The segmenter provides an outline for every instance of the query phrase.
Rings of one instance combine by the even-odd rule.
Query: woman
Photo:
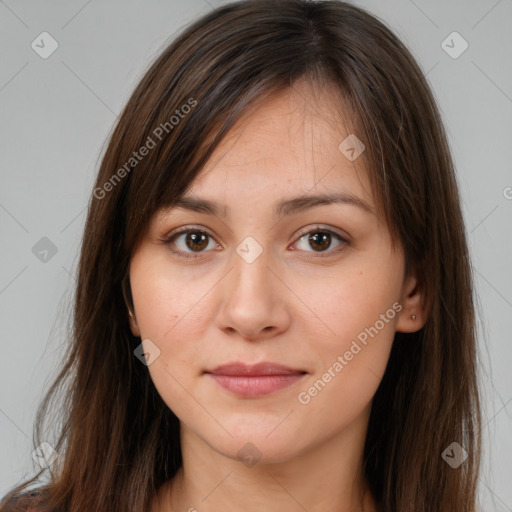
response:
[[[111,137],[93,191],[81,250],[74,316],[74,331],[64,367],[41,407],[36,433],[42,443],[40,423],[56,391],[67,392],[58,444],[41,448],[51,480],[30,495],[25,482],[5,497],[2,510],[77,511],[278,510],[474,512],[480,457],[480,407],[476,376],[475,324],[470,265],[457,185],[445,132],[431,91],[410,52],[379,20],[362,9],[337,1],[256,1],[226,4],[193,23],[155,61],[130,98]]]

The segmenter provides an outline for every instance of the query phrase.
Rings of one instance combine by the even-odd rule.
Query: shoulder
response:
[[[20,495],[5,502],[0,505],[0,512],[37,512],[39,507],[38,506],[42,495],[41,491],[36,489],[37,490],[27,491]]]

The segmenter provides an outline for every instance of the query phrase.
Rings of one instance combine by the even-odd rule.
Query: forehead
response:
[[[371,206],[373,202],[363,154],[352,161],[343,150],[346,146],[345,140],[352,141],[354,125],[350,112],[346,108],[340,92],[334,86],[315,87],[303,82],[277,93],[243,116],[231,129],[212,154],[204,167],[191,185],[190,192],[194,195],[222,202],[241,201],[250,202],[254,205],[269,202],[275,203],[284,195],[331,193],[343,193],[355,195]]]

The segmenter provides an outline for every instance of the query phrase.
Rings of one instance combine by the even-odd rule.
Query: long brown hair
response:
[[[41,487],[39,497],[23,497],[44,471],[10,491],[1,510],[20,510],[28,504],[38,504],[40,511],[85,512],[146,511],[160,486],[174,475],[182,463],[178,419],[158,395],[146,367],[133,354],[140,341],[130,332],[125,299],[131,301],[126,281],[130,257],[156,210],[171,205],[185,192],[234,122],[275,92],[291,86],[299,78],[316,85],[335,84],[354,115],[353,133],[366,145],[364,156],[374,194],[394,239],[405,251],[407,270],[415,269],[430,309],[428,321],[418,333],[396,333],[387,369],[375,396],[364,451],[364,469],[379,507],[386,512],[474,512],[481,451],[481,415],[478,384],[473,282],[457,184],[447,139],[433,94],[411,53],[380,20],[363,9],[340,1],[272,0],[248,0],[222,5],[186,28],[157,58],[137,86],[117,122],[104,155],[89,206],[78,271],[71,341],[61,370],[38,411],[35,434],[37,445],[44,440],[42,424],[56,396],[65,396],[59,407],[62,418],[55,448],[59,456],[50,468],[50,480]],[[441,455],[455,441],[467,451],[467,459],[454,470]]]

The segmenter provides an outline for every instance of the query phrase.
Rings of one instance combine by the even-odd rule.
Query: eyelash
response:
[[[332,251],[316,252],[317,256],[305,256],[306,259],[312,259],[330,257],[342,251],[349,242],[339,234],[331,230],[324,228],[320,225],[314,226],[314,228],[300,234],[296,241],[300,240],[305,236],[309,234],[317,234],[319,233],[332,235],[342,242],[342,245],[336,249]],[[180,235],[191,233],[198,233],[205,234],[212,239],[215,239],[208,231],[195,227],[185,226],[173,232],[161,239],[161,243],[170,246],[174,243],[175,239]],[[177,251],[171,248],[172,252],[182,257],[190,259],[202,258],[205,251],[195,254],[182,251]]]

